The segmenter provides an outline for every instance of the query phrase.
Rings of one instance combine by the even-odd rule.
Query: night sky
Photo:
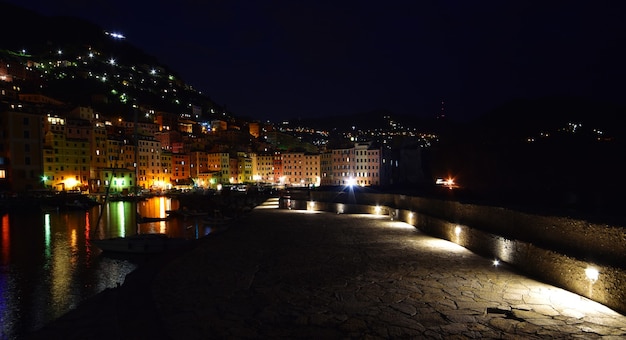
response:
[[[46,15],[69,15],[86,19],[106,29],[124,34],[129,42],[153,56],[179,74],[184,80],[236,115],[275,121],[288,118],[350,114],[383,109],[399,114],[434,116],[439,112],[443,99],[447,116],[454,120],[468,120],[515,98],[533,98],[549,95],[572,95],[626,105],[626,2],[622,1],[341,1],[188,0],[143,2],[110,0],[80,1],[11,0],[10,2]]]

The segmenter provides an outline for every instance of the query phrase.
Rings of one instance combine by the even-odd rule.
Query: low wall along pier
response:
[[[500,207],[486,206],[427,198],[393,194],[356,193],[295,190],[284,194],[280,199],[281,208],[317,210],[348,214],[356,213],[380,214],[411,224],[424,233],[456,243],[482,256],[506,263],[528,276],[578,294],[605,305],[626,315],[626,228],[565,217],[536,215]]]

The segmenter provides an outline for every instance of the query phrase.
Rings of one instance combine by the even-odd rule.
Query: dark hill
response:
[[[104,29],[88,21],[76,17],[62,16],[49,17],[41,15],[35,12],[2,2],[0,2],[0,12],[3,18],[0,22],[0,32],[10,32],[10,34],[3,34],[2,43],[2,48],[17,51],[28,48],[27,53],[38,55],[57,51],[58,49],[91,47],[98,51],[115,51],[118,58],[122,58],[126,63],[136,63],[141,61],[145,63],[158,64],[157,58],[147,54],[125,41],[114,40],[104,34]]]
[[[534,99],[520,99],[512,101],[479,117],[469,125],[467,131],[473,131],[485,141],[500,142],[516,140],[524,140],[528,137],[536,136],[543,132],[555,133],[568,127],[570,123],[580,124],[578,136],[600,131],[606,136],[623,141],[626,131],[625,125],[620,122],[626,113],[626,108],[610,104],[577,97],[545,97]]]

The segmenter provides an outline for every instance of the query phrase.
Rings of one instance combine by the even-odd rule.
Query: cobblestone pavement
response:
[[[373,339],[377,338],[490,339],[542,339],[546,338],[623,339],[626,335],[626,317],[586,298],[517,274],[505,265],[494,266],[491,260],[477,255],[453,243],[427,236],[408,224],[373,215],[344,215],[273,209],[259,206],[227,230],[198,241],[198,245],[181,255],[167,261],[150,275],[144,274],[112,292],[93,307],[82,307],[84,312],[68,318],[38,334],[43,339],[62,335],[66,338],[160,338],[167,339],[258,338]],[[123,293],[125,288],[134,284],[143,287],[151,296],[141,298]],[[90,319],[78,316],[89,312],[89,308],[98,309]]]

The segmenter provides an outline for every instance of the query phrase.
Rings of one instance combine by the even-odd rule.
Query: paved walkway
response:
[[[117,339],[309,338],[313,339],[362,338],[411,338],[542,339],[546,338],[623,339],[626,335],[626,317],[585,298],[517,274],[505,265],[494,266],[492,262],[452,243],[427,236],[407,224],[369,215],[344,215],[273,209],[260,205],[225,231],[199,241],[197,246],[160,264],[141,268],[120,288],[110,290],[37,333],[34,338]]]

